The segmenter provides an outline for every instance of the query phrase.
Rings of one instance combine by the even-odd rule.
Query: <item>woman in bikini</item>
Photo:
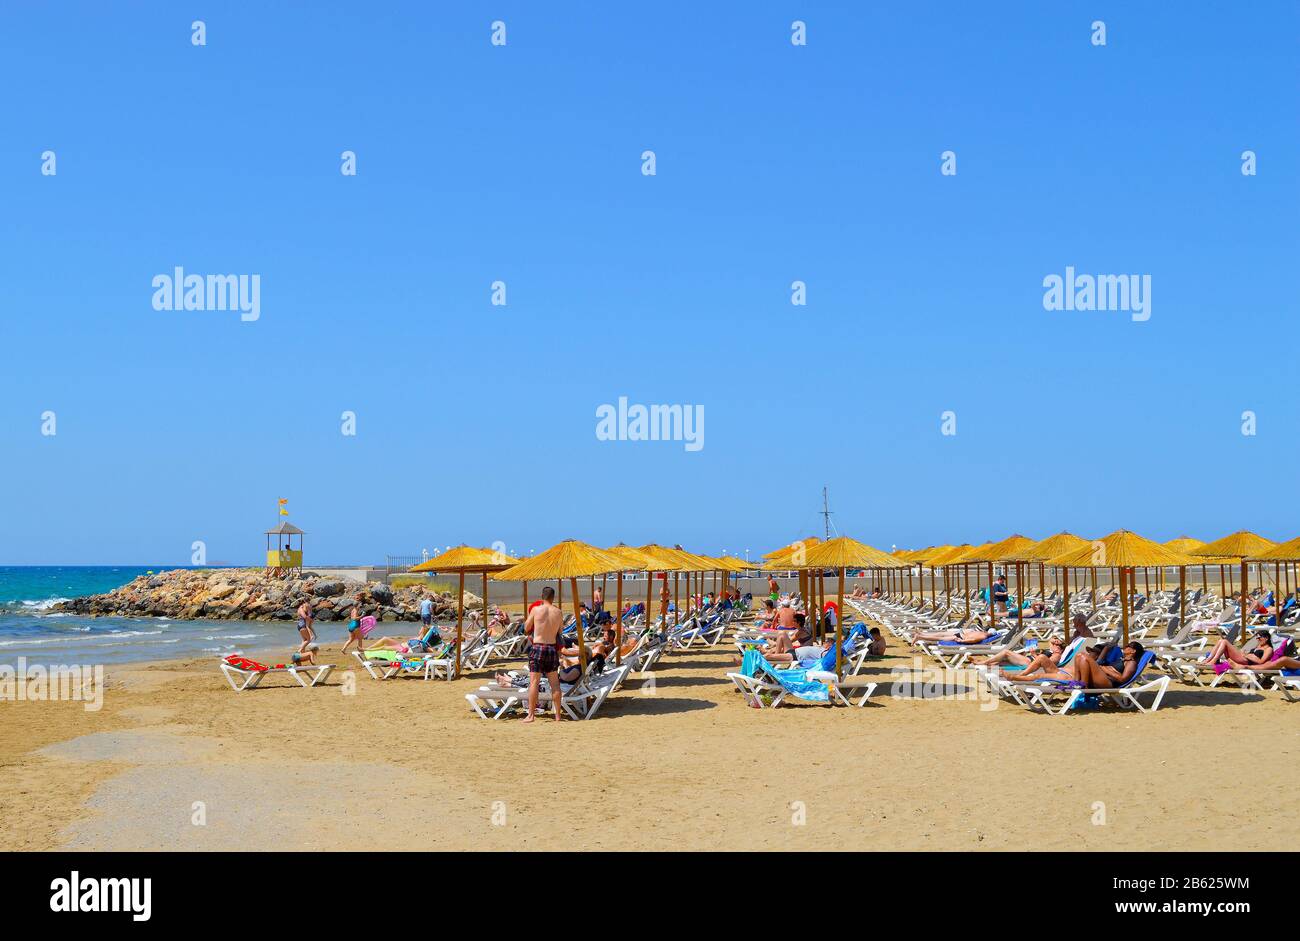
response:
[[[1275,652],[1269,630],[1256,630],[1255,637],[1257,642],[1255,648],[1250,652],[1244,652],[1232,644],[1226,636],[1220,639],[1205,662],[1211,666],[1222,662],[1237,666],[1250,667],[1267,664],[1272,660]]]
[[[1131,642],[1123,648],[1123,670],[1099,664],[1088,652],[1080,650],[1064,668],[1054,664],[1045,656],[1040,658],[1018,675],[1012,674],[1008,678],[1017,680],[1034,681],[1047,679],[1062,682],[1078,681],[1087,689],[1107,689],[1119,687],[1132,678],[1145,650],[1139,642]]]
[[[1027,654],[1008,649],[986,658],[974,661],[977,665],[999,666],[1007,664],[1028,668],[1037,661],[1048,660],[1053,664],[1059,664],[1065,649],[1065,644],[1060,638],[1054,637],[1049,640],[1050,651],[1047,655],[1039,654]],[[1019,675],[1024,671],[1014,671],[1015,675]]]

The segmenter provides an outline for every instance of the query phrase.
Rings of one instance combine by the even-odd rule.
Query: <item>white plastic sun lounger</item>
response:
[[[744,696],[747,704],[763,708],[777,708],[792,695],[789,689],[765,674],[750,677],[738,672],[732,672],[726,674]],[[813,671],[805,674],[809,679],[825,683],[828,689],[827,705],[834,705],[837,701],[840,705],[863,707],[879,684],[860,677],[847,676],[837,682],[833,674]],[[763,701],[764,695],[773,697],[769,707]],[[846,693],[855,698],[852,702]]]
[[[264,678],[274,673],[284,673],[292,677],[304,688],[321,685],[328,677],[333,669],[334,664],[320,664],[288,665],[281,667],[270,667],[264,670],[250,670],[237,667],[222,660],[219,665],[225,677],[236,692],[257,688]],[[304,674],[311,678],[309,683]]]
[[[619,689],[632,669],[627,663],[617,667],[609,667],[600,675],[584,677],[574,684],[562,684],[561,708],[571,720],[585,720],[593,718],[610,695]],[[492,684],[480,688],[473,693],[467,693],[465,698],[479,717],[486,719],[499,719],[525,708],[529,688]],[[544,679],[539,689],[538,706],[539,714],[548,710],[552,702],[547,684]]]
[[[1020,690],[1024,697],[1024,702],[1030,709],[1041,710],[1046,714],[1060,716],[1068,712],[1082,696],[1091,695],[1113,699],[1123,708],[1130,708],[1142,713],[1150,713],[1158,710],[1171,679],[1168,675],[1158,676],[1145,683],[1139,684],[1146,670],[1154,660],[1154,655],[1148,652],[1143,654],[1143,660],[1138,669],[1126,684],[1118,687],[1093,689],[1075,688],[1060,684],[1024,684]],[[1138,696],[1143,693],[1154,693],[1150,707],[1144,707]]]

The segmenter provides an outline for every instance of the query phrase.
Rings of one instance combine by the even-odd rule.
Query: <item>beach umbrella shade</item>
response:
[[[1062,531],[1035,544],[1024,551],[1026,561],[1039,563],[1040,591],[1045,604],[1046,598],[1044,571],[1048,560],[1089,544],[1087,540],[1065,531]],[[1070,621],[1069,604],[1068,570],[1063,570],[1064,582],[1061,587],[1063,592],[1063,623],[1066,641],[1068,642]]]
[[[1193,550],[1206,545],[1203,541],[1185,535],[1165,542],[1164,546],[1184,554],[1191,555]],[[1208,577],[1206,573],[1207,563],[1201,562],[1203,586],[1203,591],[1208,592]],[[1183,603],[1180,599],[1180,624],[1182,619]],[[1182,576],[1180,571],[1180,581]]]
[[[681,610],[679,580],[681,574],[701,570],[699,566],[708,566],[702,560],[678,548],[664,546],[657,544],[647,544],[637,548],[661,560],[665,567],[657,570],[665,573],[664,585],[665,593],[667,588],[666,574],[671,571],[674,576],[674,588],[673,595],[675,611],[674,623],[679,623]],[[667,605],[663,602],[664,593],[661,593],[661,615],[663,616],[665,630],[667,625]]]
[[[604,551],[626,562],[625,571],[642,571],[646,573],[647,587],[646,615],[647,625],[652,607],[651,590],[653,582],[652,572],[664,570],[670,563],[642,550],[621,543]],[[621,649],[623,637],[623,591],[622,570],[618,573],[616,610],[616,663],[621,663]]]
[[[957,560],[974,548],[969,544],[959,544],[943,548],[927,559],[929,566],[936,568],[943,568],[946,572],[952,567],[957,564]],[[969,617],[969,597],[968,593],[965,600],[966,608],[965,614]],[[960,572],[957,581],[961,581]]]
[[[1197,557],[1228,559],[1228,564],[1240,563],[1240,592],[1244,597],[1248,591],[1248,558],[1255,557],[1276,547],[1276,543],[1250,532],[1242,530],[1206,544],[1192,551],[1190,555]],[[1241,626],[1240,640],[1244,643],[1248,613],[1246,603],[1240,604]]]
[[[806,564],[809,568],[821,571],[830,568],[838,571],[839,577],[835,641],[836,647],[836,678],[842,677],[842,638],[843,582],[847,568],[894,568],[903,563],[897,555],[889,554],[846,536],[840,536],[819,544],[808,551],[806,557]],[[816,617],[820,620],[824,604],[823,596],[823,605],[818,607]]]
[[[561,542],[541,553],[496,573],[494,577],[501,580],[526,581],[570,581],[578,640],[580,665],[585,669],[587,660],[584,633],[581,619],[579,594],[577,584],[577,578],[621,572],[625,563],[618,557],[581,541],[569,539]]]
[[[1016,534],[997,542],[989,543],[969,553],[960,560],[964,563],[987,563],[990,582],[989,607],[991,626],[996,626],[996,612],[991,590],[994,574],[994,562],[1000,561],[1005,555],[1018,553],[1035,544],[1036,540]]]
[[[1015,535],[997,545],[1002,547],[994,561],[1002,563],[1004,566],[1009,563],[1015,565],[1016,577],[1016,588],[1017,626],[1023,626],[1023,608],[1026,594],[1023,583],[1022,566],[1031,561],[1028,551],[1037,545],[1037,541],[1023,536]]]
[[[1282,625],[1280,615],[1286,596],[1290,591],[1290,576],[1291,566],[1300,559],[1300,537],[1280,544],[1250,560],[1261,564],[1273,561],[1275,568],[1275,582],[1279,592],[1275,602],[1279,613],[1275,621],[1276,626]],[[1287,576],[1287,586],[1282,586],[1281,573],[1284,565]]]
[[[1118,530],[1102,538],[1050,560],[1048,564],[1069,568],[1117,568],[1119,576],[1123,644],[1128,644],[1129,610],[1130,602],[1126,575],[1138,567],[1183,567],[1194,563],[1192,558],[1126,530]]]
[[[488,573],[502,571],[520,561],[497,550],[474,547],[463,544],[411,568],[409,572],[425,572],[432,571],[458,574],[457,634],[453,661],[455,674],[458,678],[460,667],[460,655],[463,641],[464,595],[465,574],[482,573],[483,628],[487,628],[489,623],[488,606]]]

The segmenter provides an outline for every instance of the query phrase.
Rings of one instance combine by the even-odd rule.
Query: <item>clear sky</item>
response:
[[[205,541],[209,561],[255,562],[281,496],[307,535],[308,562],[366,562],[461,542],[539,550],[565,537],[759,553],[820,529],[821,487],[829,487],[837,529],[884,548],[1130,528],[1149,536],[1214,538],[1244,526],[1276,539],[1295,537],[1297,266],[1300,5],[1292,2],[742,3],[9,3],[0,14],[0,249],[5,263],[0,315],[0,562],[188,562],[192,541]],[[260,275],[260,314],[154,310],[152,279],[178,265],[190,273]],[[1044,277],[1077,273],[1150,275],[1151,319],[1136,323],[1127,312],[1044,310]],[[597,440],[596,409],[623,396],[631,403],[702,406],[705,444]],[[791,305],[793,281],[807,283],[807,306]],[[791,44],[792,21],[806,21],[807,45]],[[340,173],[342,151],[356,153],[356,176]],[[506,46],[491,44],[493,20],[506,22]],[[206,46],[192,45],[192,20],[205,21]],[[1257,175],[1242,175],[1243,151],[1256,152]],[[956,176],[941,174],[942,152],[956,153]],[[506,282],[506,306],[491,305],[496,280]],[[42,175],[44,151],[56,153],[56,176]],[[1093,45],[1093,20],[1105,21],[1106,45]],[[642,174],[644,150],[656,153],[656,175]],[[356,413],[356,435],[342,434],[343,412]],[[1242,434],[1244,411],[1256,413],[1256,435]]]

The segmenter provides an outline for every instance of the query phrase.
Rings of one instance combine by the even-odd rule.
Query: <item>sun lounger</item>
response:
[[[372,678],[378,680],[387,680],[400,675],[413,676],[421,675],[425,680],[438,679],[451,679],[451,660],[441,654],[403,654],[387,649],[352,651],[353,655]]]
[[[600,674],[588,674],[573,684],[562,684],[561,707],[569,718],[575,720],[587,720],[593,718],[610,695],[621,687],[631,670],[629,663],[616,667],[608,667]],[[485,719],[498,719],[525,710],[528,696],[528,686],[505,686],[493,683],[482,687],[465,697],[476,714]],[[547,682],[544,678],[539,687],[538,708],[540,714],[550,709],[552,701]]]
[[[1095,696],[1099,699],[1113,699],[1123,708],[1131,708],[1143,713],[1157,711],[1170,681],[1170,676],[1159,676],[1140,683],[1147,669],[1156,658],[1151,651],[1145,651],[1132,677],[1123,685],[1111,688],[1089,689],[1073,684],[1050,682],[1039,684],[1026,684],[1023,689],[1024,703],[1031,709],[1039,709],[1050,715],[1065,715],[1083,696]],[[1139,698],[1142,693],[1154,693],[1150,707],[1144,707]]]
[[[741,672],[726,674],[745,697],[747,704],[765,709],[764,696],[771,696],[770,708],[776,708],[790,697],[806,702],[863,706],[879,684],[860,677],[848,677],[838,681],[833,673],[793,669],[778,670],[755,649],[746,653]],[[852,703],[845,693],[858,698]]]
[[[233,689],[237,692],[257,688],[263,679],[275,673],[283,673],[292,677],[304,688],[321,685],[328,677],[334,668],[333,664],[309,664],[268,666],[239,657],[236,663],[223,658],[219,663],[220,668]],[[310,676],[310,682],[305,678]]]

